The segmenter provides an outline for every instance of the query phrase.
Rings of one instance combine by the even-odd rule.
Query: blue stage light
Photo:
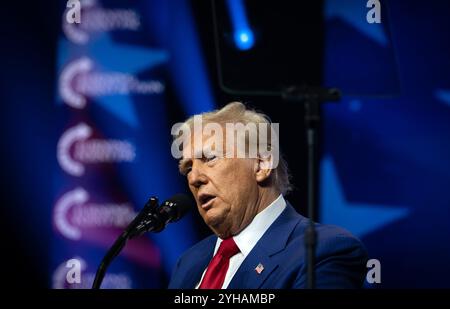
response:
[[[254,44],[254,36],[252,31],[249,27],[244,5],[242,0],[228,0],[227,3],[230,16],[232,24],[234,35],[234,40],[237,48],[241,50],[247,50],[252,48]]]
[[[245,30],[240,30],[235,33],[235,43],[237,47],[238,48],[242,50],[247,50],[252,48],[254,44],[254,37],[252,31],[248,29],[243,29]]]

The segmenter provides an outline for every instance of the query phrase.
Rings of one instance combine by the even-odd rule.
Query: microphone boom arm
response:
[[[155,232],[159,232],[163,230],[168,223],[177,221],[186,214],[189,209],[193,207],[193,200],[184,194],[179,194],[174,196],[170,199],[164,202],[162,206],[158,207],[159,203],[157,197],[151,197],[140,212],[116,240],[102,260],[97,270],[95,278],[93,282],[92,289],[99,289],[100,287],[108,267],[114,258],[119,254],[126,244],[128,240],[150,231]]]
[[[95,278],[93,282],[92,289],[100,289],[101,284],[104,278],[107,269],[115,257],[119,254],[126,244],[128,240],[138,235],[135,232],[146,216],[152,215],[155,211],[158,205],[158,199],[155,197],[151,197],[144,207],[142,211],[138,214],[128,226],[115,241],[103,258],[97,270]]]

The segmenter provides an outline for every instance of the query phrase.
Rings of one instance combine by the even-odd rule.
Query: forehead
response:
[[[215,137],[201,133],[196,134],[195,135],[193,131],[190,136],[191,137],[186,138],[183,144],[182,159],[189,158],[198,158],[202,157],[205,146],[209,143],[206,143],[210,141]]]

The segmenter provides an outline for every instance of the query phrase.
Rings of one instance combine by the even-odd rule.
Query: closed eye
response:
[[[186,176],[191,172],[192,168],[192,167],[189,166],[189,167],[184,168],[184,170],[182,172],[183,175]]]
[[[209,162],[217,158],[215,155],[212,155],[204,159],[205,162]]]
[[[188,174],[192,169],[192,161],[190,160],[181,160],[179,164],[179,170],[182,175],[187,176]]]
[[[211,165],[215,163],[219,158],[220,157],[215,154],[210,154],[206,156],[202,159],[206,164]]]

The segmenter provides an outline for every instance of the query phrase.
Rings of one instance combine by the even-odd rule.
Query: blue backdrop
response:
[[[338,1],[326,1],[327,31],[327,64],[326,81],[356,95],[344,97],[340,105],[328,105],[325,111],[325,133],[324,158],[321,164],[321,221],[346,227],[361,238],[368,248],[371,257],[379,259],[382,267],[382,287],[448,287],[450,248],[450,197],[448,191],[450,183],[450,111],[449,106],[450,62],[447,56],[450,50],[449,34],[450,26],[448,15],[449,3],[444,1],[432,1],[426,4],[414,1],[407,4],[396,1],[382,1],[382,23],[377,26],[356,20],[361,16],[361,1],[344,1],[345,5],[338,7]],[[358,76],[360,81],[353,80],[347,76]],[[330,61],[341,61],[339,66]]]

